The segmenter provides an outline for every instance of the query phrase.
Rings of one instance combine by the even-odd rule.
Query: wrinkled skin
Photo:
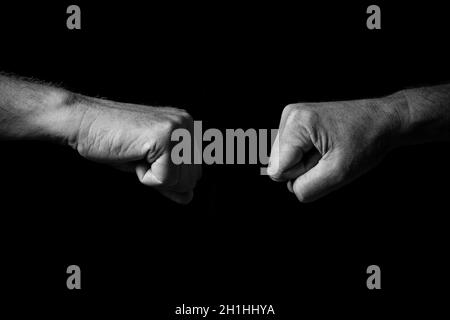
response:
[[[287,181],[288,189],[295,194],[300,202],[311,202],[348,183],[376,165],[395,144],[395,136],[401,125],[400,119],[396,111],[397,105],[403,103],[400,99],[374,99],[338,102],[308,103],[301,103],[289,105],[283,111],[280,123],[278,135],[273,146],[268,171],[269,176],[276,181]]]
[[[72,103],[79,114],[79,128],[76,134],[69,143],[78,151],[81,156],[94,161],[109,164],[124,171],[135,172],[141,183],[154,188],[173,201],[184,204],[192,200],[194,187],[201,174],[201,169],[200,165],[185,164],[175,165],[171,160],[171,150],[174,143],[170,141],[172,132],[179,127],[189,130],[192,135],[193,121],[189,114],[184,110],[168,107],[153,107],[115,102],[97,99],[82,97]]]

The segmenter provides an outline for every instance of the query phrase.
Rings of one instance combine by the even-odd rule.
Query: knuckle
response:
[[[178,128],[184,127],[188,127],[193,123],[193,119],[191,115],[185,111],[183,109],[183,111],[171,116],[168,120],[170,124],[169,128],[172,131]]]
[[[295,110],[302,104],[298,103],[292,103],[294,104],[289,104],[285,106],[284,110],[287,112],[290,112]]]
[[[160,124],[164,132],[168,132],[169,133],[173,131],[177,128],[177,125],[175,121],[171,118],[166,118],[168,119],[164,119]]]
[[[286,116],[286,123],[289,127],[289,125],[298,125],[313,126],[317,123],[319,119],[319,115],[316,110],[307,105],[303,104],[297,104],[295,105],[287,105],[288,110]]]
[[[176,116],[171,116],[164,120],[161,125],[164,132],[170,134],[177,129],[182,127],[182,123],[181,119]]]
[[[284,115],[288,115],[293,112],[293,111],[297,109],[298,105],[299,104],[289,104],[285,106],[282,113]]]
[[[190,114],[184,109],[179,109],[179,113],[180,117],[181,117],[186,120],[192,120],[192,118]]]
[[[306,107],[307,108],[298,109],[296,113],[296,118],[299,122],[308,126],[312,126],[316,124],[318,120],[318,115],[316,111],[315,111],[310,108]]]

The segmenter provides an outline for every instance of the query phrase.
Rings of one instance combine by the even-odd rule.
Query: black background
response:
[[[445,309],[448,272],[448,208],[449,154],[447,142],[404,148],[391,153],[379,167],[343,189],[313,204],[300,204],[285,186],[260,175],[258,165],[204,166],[204,174],[191,205],[179,206],[138,183],[137,178],[85,160],[68,148],[37,142],[4,142],[0,144],[2,272],[2,305],[16,314],[29,313],[65,318],[69,316],[114,315],[168,319],[177,304],[273,304],[282,319],[298,318],[309,312],[316,317],[340,315],[360,317],[436,313]],[[76,92],[115,100],[152,105],[170,105],[185,108],[207,128],[276,128],[284,105],[296,102],[338,100],[380,96],[407,87],[449,81],[448,16],[445,6],[427,1],[421,4],[376,2],[382,9],[382,30],[366,29],[366,8],[373,2],[259,2],[174,2],[132,1],[108,2],[68,1],[29,3],[0,4],[0,70],[55,83]],[[366,268],[375,263],[382,269],[382,291],[369,291],[366,287]],[[82,291],[66,290],[66,268],[75,263],[82,269]],[[66,29],[66,7],[71,4],[81,5],[82,31]]]

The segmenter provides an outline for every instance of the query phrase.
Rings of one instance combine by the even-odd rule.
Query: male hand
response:
[[[186,164],[176,165],[171,161],[171,151],[172,147],[171,134],[176,128],[183,128],[189,130],[192,136],[193,124],[192,119],[186,111],[169,107],[153,107],[116,102],[79,96],[75,96],[69,107],[77,116],[79,127],[69,140],[69,144],[73,146],[83,157],[98,162],[109,164],[119,169],[136,173],[139,179],[143,184],[154,188],[173,201],[184,204],[190,202],[193,196],[193,189],[201,174],[201,165]]]
[[[402,129],[404,120],[402,113],[408,103],[400,93],[386,98],[339,102],[303,103],[289,105],[283,110],[278,135],[272,148],[268,173],[271,178],[276,181],[287,181],[288,189],[296,195],[299,201],[304,202],[313,201],[348,183],[376,165],[389,150],[396,144],[398,135]]]

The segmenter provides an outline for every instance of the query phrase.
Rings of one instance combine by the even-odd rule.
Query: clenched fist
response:
[[[287,181],[288,188],[303,202],[313,201],[353,180],[377,164],[390,149],[398,145],[435,141],[450,141],[450,84],[404,90],[387,97],[352,101],[295,104],[287,106],[283,111],[278,135],[272,148],[268,173],[275,181]],[[171,136],[174,130],[180,128],[187,129],[192,134],[193,121],[185,111],[173,108],[160,108],[122,103],[86,97],[44,84],[30,82],[0,74],[0,139],[18,140],[23,139],[58,141],[72,146],[85,158],[112,165],[123,170],[135,172],[142,183],[155,188],[170,199],[180,203],[187,203],[192,199],[193,189],[201,174],[201,166],[188,164],[175,165],[171,158],[172,143]]]
[[[75,96],[69,107],[77,116],[79,124],[75,134],[71,137],[69,142],[83,157],[98,162],[109,164],[119,169],[136,173],[140,181],[145,185],[153,187],[167,197],[178,203],[188,203],[192,199],[194,187],[201,174],[201,169],[200,165],[187,164],[175,165],[171,159],[171,151],[172,147],[171,134],[176,128],[183,128],[189,130],[192,134],[193,126],[192,118],[184,110],[168,107],[153,107],[122,103],[80,96]]]
[[[314,103],[303,103],[288,105],[282,113],[278,135],[272,148],[268,173],[274,181],[287,181],[288,189],[296,195],[299,201],[304,202],[313,201],[348,183],[376,165],[391,148],[397,144],[397,139],[404,125],[402,113],[407,103],[403,95],[397,94],[386,98],[351,101]]]

